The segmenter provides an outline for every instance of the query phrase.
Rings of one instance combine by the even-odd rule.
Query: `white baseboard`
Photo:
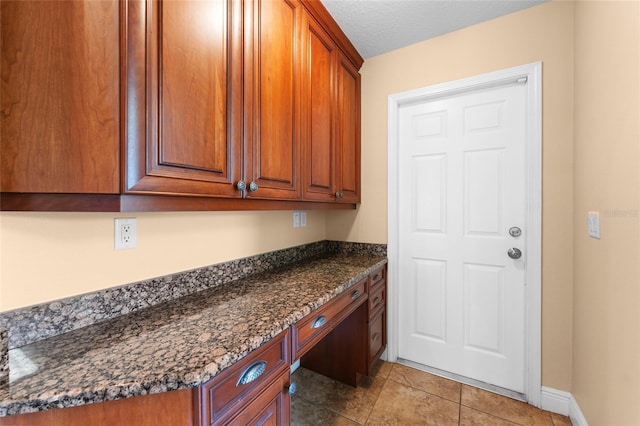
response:
[[[543,386],[541,389],[541,408],[544,410],[560,414],[565,416],[569,416],[571,407],[570,407],[572,396],[569,392],[562,391]]]
[[[570,412],[570,416],[573,426],[589,426],[576,400],[573,396],[571,396],[570,407],[571,407]]]
[[[567,416],[569,416],[574,426],[589,426],[577,402],[571,393],[550,388],[543,386],[541,390],[541,409]]]

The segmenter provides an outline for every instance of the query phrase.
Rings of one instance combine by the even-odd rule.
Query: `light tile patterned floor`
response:
[[[353,388],[302,368],[298,369],[291,378],[297,385],[297,390],[292,400],[291,424],[296,425],[490,425],[546,425],[550,426],[571,425],[569,418],[537,409],[521,402],[398,364],[382,362],[372,377],[365,378],[359,387]]]

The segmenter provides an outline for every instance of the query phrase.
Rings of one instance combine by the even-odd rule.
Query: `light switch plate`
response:
[[[600,239],[600,230],[599,211],[589,211],[587,216],[588,234],[591,238]]]
[[[300,226],[300,212],[298,211],[294,211],[293,214],[293,227],[295,228],[299,228]]]

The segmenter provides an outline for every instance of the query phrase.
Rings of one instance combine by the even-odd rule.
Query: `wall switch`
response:
[[[307,215],[306,211],[300,211],[300,227],[306,227],[307,225]]]
[[[115,218],[115,249],[118,250],[135,248],[137,243],[137,227],[136,218]]]
[[[600,239],[600,229],[599,212],[595,211],[590,211],[587,216],[588,234],[591,238]]]
[[[293,214],[293,227],[296,228],[300,227],[300,212],[298,211],[294,211]]]

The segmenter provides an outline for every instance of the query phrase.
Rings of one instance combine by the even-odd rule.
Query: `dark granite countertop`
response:
[[[343,254],[332,254],[325,257],[310,259],[272,271],[258,274],[139,311],[33,343],[9,351],[10,383],[0,389],[0,416],[73,406],[197,386],[207,381],[288,327],[348,288],[386,262],[386,258]]]

